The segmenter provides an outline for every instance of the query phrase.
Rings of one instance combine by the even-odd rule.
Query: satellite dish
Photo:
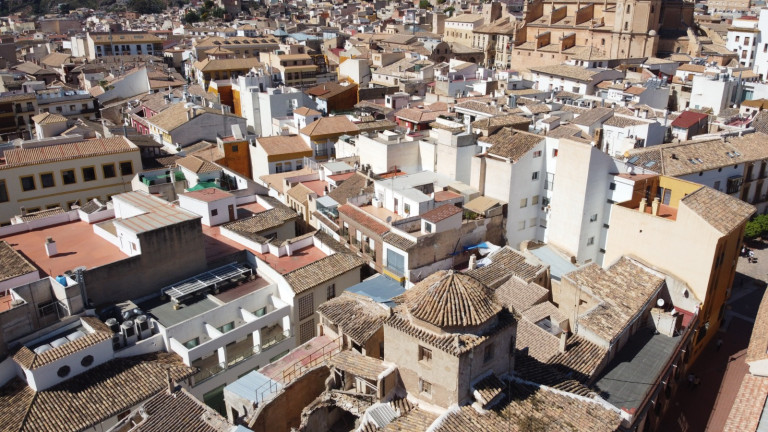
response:
[[[664,299],[660,298],[659,298],[656,303],[659,308],[662,308],[665,304],[665,303]]]
[[[392,216],[387,216],[386,221],[388,224],[391,223],[392,219]]]

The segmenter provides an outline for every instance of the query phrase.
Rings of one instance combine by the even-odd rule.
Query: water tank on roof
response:
[[[44,344],[34,349],[34,351],[36,354],[40,354],[53,348],[48,344]]]
[[[66,277],[62,275],[58,275],[60,276],[56,276],[56,281],[61,285],[65,287],[69,284],[68,283]]]
[[[73,341],[80,338],[85,336],[85,333],[79,330],[78,330],[74,332],[66,336],[66,337],[69,341]]]

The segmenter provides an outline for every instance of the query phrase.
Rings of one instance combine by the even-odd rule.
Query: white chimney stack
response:
[[[652,213],[654,216],[658,216],[659,204],[660,206],[659,198],[657,197],[653,199],[652,206]]]
[[[57,255],[57,246],[55,242],[52,238],[53,237],[49,237],[47,238],[46,239],[45,244],[44,244],[47,256],[50,257]]]
[[[646,198],[642,198],[640,202],[638,210],[644,213],[647,206],[647,202]]]

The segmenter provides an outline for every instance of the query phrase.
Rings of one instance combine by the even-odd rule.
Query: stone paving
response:
[[[753,248],[758,263],[749,263],[746,258],[739,258],[737,265],[737,273],[731,296],[728,302],[725,321],[718,334],[723,343],[718,351],[716,344],[717,338],[713,338],[692,367],[690,371],[701,379],[701,385],[695,389],[691,389],[684,385],[680,388],[657,430],[668,432],[718,432],[722,430],[744,376],[748,370],[744,358],[756,314],[763,295],[768,277],[768,247],[760,250]]]

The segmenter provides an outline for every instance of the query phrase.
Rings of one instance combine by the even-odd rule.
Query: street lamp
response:
[[[654,334],[656,335],[660,334],[658,329],[660,322],[661,313],[663,312],[663,308],[665,304],[665,302],[663,298],[659,298],[656,303],[660,311],[657,318],[657,325],[656,325]]]

